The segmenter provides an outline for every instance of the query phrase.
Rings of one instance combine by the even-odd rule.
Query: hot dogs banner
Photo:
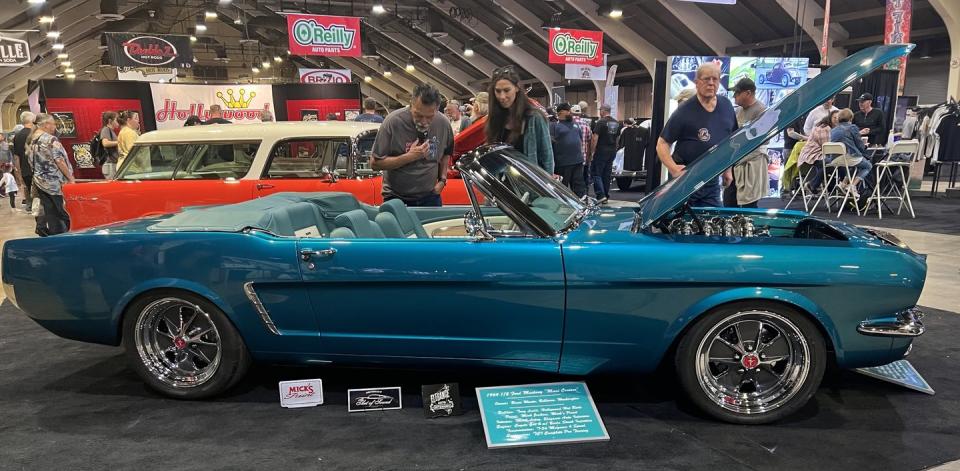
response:
[[[196,85],[151,83],[150,87],[154,105],[157,129],[182,127],[184,122],[189,116],[194,115],[205,121],[209,118],[209,107],[215,104],[221,106],[223,118],[238,124],[260,122],[263,109],[272,110],[274,104],[272,85]]]
[[[189,68],[193,66],[193,55],[188,36],[126,33],[105,33],[111,64],[120,67],[156,67]]]
[[[551,29],[549,35],[549,64],[570,64],[599,66],[603,65],[603,31],[596,31],[569,29]]]
[[[303,56],[336,56],[361,57],[360,17],[349,17],[318,15],[287,14],[289,49],[292,54]]]

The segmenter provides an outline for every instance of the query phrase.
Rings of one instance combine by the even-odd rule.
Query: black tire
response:
[[[790,77],[787,75],[783,75],[781,79],[781,85],[786,88],[787,87],[790,85]]]
[[[811,320],[796,310],[780,304],[757,300],[734,303],[717,308],[703,315],[682,337],[676,351],[675,366],[679,384],[693,404],[711,416],[723,421],[738,424],[762,424],[777,421],[794,413],[804,406],[815,393],[822,379],[828,359],[823,336]],[[725,351],[732,358],[720,360]],[[764,396],[770,396],[771,402],[762,402]],[[740,384],[728,388],[724,383]],[[736,352],[738,346],[743,352],[742,356]],[[760,382],[774,382],[761,386]]]
[[[123,320],[123,346],[131,366],[149,387],[164,395],[179,399],[203,399],[223,393],[239,381],[245,374],[251,363],[251,359],[242,338],[227,316],[212,303],[200,296],[180,290],[164,290],[152,292],[137,299],[126,308]],[[200,354],[212,360],[194,376],[178,374],[164,359],[173,361],[170,355],[185,355],[190,358],[194,367],[204,364]],[[162,320],[165,316],[176,319],[171,313],[174,308],[179,310],[182,325],[189,320],[193,321],[182,330],[188,334],[169,337],[162,331],[171,332],[177,327],[171,327]],[[146,328],[155,320],[156,329]],[[209,346],[210,342],[217,344],[216,350]],[[165,344],[159,342],[168,342],[169,346],[161,351]],[[191,319],[191,311],[198,313]],[[194,353],[199,349],[201,354]]]
[[[757,79],[758,77],[758,83],[760,84],[764,84],[765,82],[765,74],[758,74]]]
[[[629,191],[632,185],[633,181],[633,177],[616,177],[615,179],[617,186],[620,191]]]

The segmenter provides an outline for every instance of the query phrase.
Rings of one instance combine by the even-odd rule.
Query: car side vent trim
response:
[[[276,335],[282,335],[275,324],[256,292],[253,286],[253,282],[248,282],[243,285],[244,292],[247,297],[256,310],[267,330]]]

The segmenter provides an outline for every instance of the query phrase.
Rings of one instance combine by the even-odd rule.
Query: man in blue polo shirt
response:
[[[560,103],[556,108],[558,121],[550,123],[550,133],[554,152],[555,166],[555,174],[562,176],[562,182],[570,188],[578,197],[582,197],[587,192],[583,178],[584,158],[582,150],[582,131],[579,123],[574,121],[570,103]]]
[[[688,100],[678,107],[666,123],[657,143],[657,156],[673,178],[679,177],[687,166],[694,165],[705,152],[728,137],[739,128],[733,106],[727,98],[716,94],[720,84],[720,68],[712,63],[705,63],[697,69],[695,82],[697,98]],[[718,180],[704,184],[688,201],[691,206],[710,207],[722,207],[721,186]],[[674,142],[676,145],[672,155],[670,147]]]

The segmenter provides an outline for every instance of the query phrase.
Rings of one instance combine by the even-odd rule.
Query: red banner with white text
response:
[[[909,43],[910,39],[912,16],[912,0],[887,0],[885,22],[884,44],[902,44]],[[905,72],[907,60],[906,55],[885,65],[884,69],[891,70],[899,70],[898,94],[902,94],[905,84]]]
[[[361,46],[360,17],[349,17],[318,15],[287,14],[289,49],[293,55],[308,56],[336,56],[361,57]]]
[[[603,64],[603,31],[597,31],[570,29],[551,29],[549,35],[549,64],[573,64],[599,66]]]

